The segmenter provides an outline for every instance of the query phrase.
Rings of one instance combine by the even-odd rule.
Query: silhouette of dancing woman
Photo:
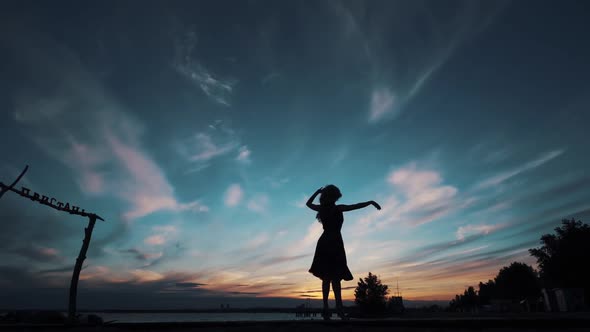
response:
[[[328,320],[330,316],[329,311],[328,300],[331,282],[335,297],[337,313],[340,318],[345,319],[341,295],[341,280],[351,281],[353,277],[347,265],[346,255],[342,237],[340,232],[343,222],[343,212],[359,209],[372,205],[379,210],[382,208],[376,202],[370,201],[351,205],[335,204],[338,199],[342,196],[340,190],[334,185],[329,185],[319,189],[310,197],[306,204],[311,209],[318,212],[316,216],[317,220],[322,224],[324,230],[317,243],[314,258],[309,272],[322,280],[323,308],[323,319]],[[315,197],[321,193],[319,205],[313,204]]]

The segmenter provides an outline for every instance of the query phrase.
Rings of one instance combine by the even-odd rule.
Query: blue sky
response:
[[[320,298],[319,281],[307,272],[322,227],[303,203],[319,187],[332,182],[342,189],[341,203],[375,200],[383,206],[381,212],[370,208],[346,214],[343,235],[350,268],[356,280],[371,271],[389,285],[398,281],[404,297],[417,300],[446,300],[466,287],[493,278],[500,268],[515,260],[535,264],[527,252],[564,217],[586,220],[590,214],[588,141],[590,49],[584,34],[589,28],[586,2],[564,1],[558,5],[544,1],[425,1],[317,2],[239,1],[145,3],[141,2],[83,4],[63,0],[46,4],[22,2],[4,4],[0,34],[1,108],[0,181],[11,182],[25,164],[31,165],[22,185],[79,205],[107,219],[97,224],[81,280],[83,306],[98,305],[89,294],[112,294],[99,305],[114,308],[126,290],[135,297],[124,305],[144,307],[147,298],[169,307],[218,305],[219,298],[232,303],[278,298]],[[86,222],[7,193],[0,202],[0,287],[23,295],[28,287],[64,295]],[[63,305],[40,290],[17,305]],[[343,284],[345,299],[352,299],[355,281]],[[2,308],[15,304],[0,296]]]

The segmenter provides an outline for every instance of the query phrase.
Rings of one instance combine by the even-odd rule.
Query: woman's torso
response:
[[[340,232],[343,222],[343,213],[335,205],[333,206],[321,207],[324,209],[321,214],[321,221],[325,232]]]

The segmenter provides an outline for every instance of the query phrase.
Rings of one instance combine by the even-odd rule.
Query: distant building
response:
[[[392,296],[389,301],[388,305],[390,312],[395,313],[403,313],[405,309],[402,296]]]
[[[388,304],[388,308],[390,312],[395,313],[403,313],[405,310],[401,293],[399,289],[399,283],[397,283],[396,288],[396,290],[393,296],[389,298]]]
[[[584,289],[578,288],[556,288],[554,289],[542,289],[543,298],[545,307],[545,311],[549,311],[558,312],[556,311],[564,312],[579,311],[584,309]]]

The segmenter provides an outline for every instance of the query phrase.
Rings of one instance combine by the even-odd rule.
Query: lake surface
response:
[[[110,313],[94,312],[105,321],[113,321],[124,323],[155,322],[188,322],[211,321],[261,321],[284,320],[320,320],[323,318],[319,315],[312,317],[296,317],[294,313]]]

